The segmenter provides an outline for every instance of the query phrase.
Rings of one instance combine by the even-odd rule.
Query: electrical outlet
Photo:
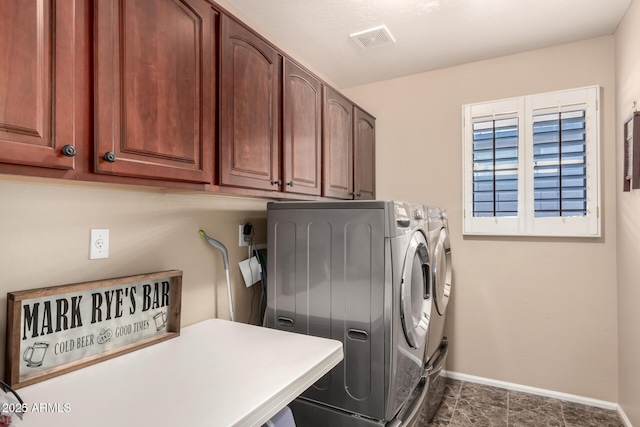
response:
[[[89,259],[103,259],[108,258],[109,254],[109,229],[91,229],[90,236],[90,250]]]
[[[244,224],[240,224],[242,225],[239,225],[239,246],[244,247],[248,246],[249,245],[247,241],[245,241],[243,232],[244,228]]]

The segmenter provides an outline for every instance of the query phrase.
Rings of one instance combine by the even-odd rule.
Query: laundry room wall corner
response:
[[[377,197],[383,199],[405,200],[444,207],[448,214],[453,261],[454,279],[451,307],[445,331],[451,342],[447,370],[614,402],[618,397],[615,199],[617,183],[615,141],[615,88],[613,36],[597,38],[346,89],[346,95],[376,116]],[[601,139],[602,237],[583,239],[498,237],[462,238],[462,134],[461,111],[464,104],[581,87],[599,85],[601,89]]]

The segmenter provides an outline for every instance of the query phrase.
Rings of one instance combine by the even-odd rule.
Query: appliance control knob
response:
[[[445,221],[447,220],[447,216],[446,211],[442,211],[440,215],[440,220]]]
[[[421,221],[425,219],[424,214],[424,212],[420,209],[414,211],[414,219],[418,221]]]

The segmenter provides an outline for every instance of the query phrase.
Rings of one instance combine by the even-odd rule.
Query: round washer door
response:
[[[404,262],[401,287],[401,319],[404,332],[409,345],[413,348],[418,348],[424,341],[427,332],[431,305],[429,298],[430,274],[429,256],[426,239],[421,232],[414,232],[411,238]]]
[[[434,250],[433,281],[433,290],[436,309],[439,315],[445,314],[449,299],[451,290],[452,279],[451,252],[448,234],[446,229],[442,227]]]

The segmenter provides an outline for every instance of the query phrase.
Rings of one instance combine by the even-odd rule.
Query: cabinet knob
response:
[[[281,185],[282,183],[283,182],[279,179],[278,179],[274,181],[271,181],[271,184],[274,185]]]
[[[67,157],[74,157],[76,154],[76,150],[74,146],[70,145],[64,145],[61,150],[62,154]]]
[[[359,192],[357,193],[353,192],[348,193],[355,198],[353,199],[361,197],[361,193]]]
[[[290,181],[286,183],[287,185],[292,187],[294,186],[294,182],[292,181]]]
[[[116,161],[116,157],[114,153],[112,152],[106,152],[103,157],[103,160],[107,161],[105,162],[113,163]]]

